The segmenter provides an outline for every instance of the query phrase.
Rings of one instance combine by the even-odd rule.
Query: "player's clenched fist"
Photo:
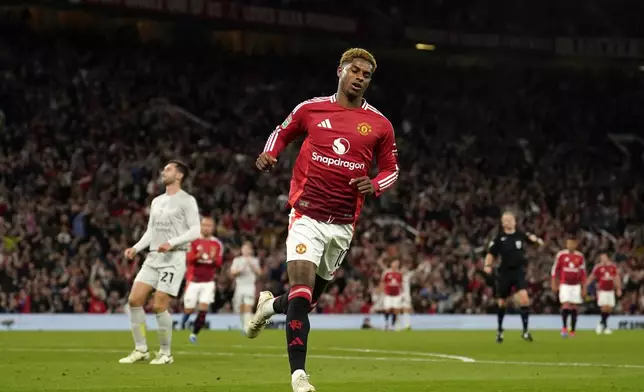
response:
[[[256,161],[256,167],[261,171],[262,171],[266,172],[271,170],[277,162],[277,159],[266,152],[265,152],[261,154],[260,154]]]
[[[360,177],[352,179],[351,179],[349,184],[351,185],[355,185],[358,191],[362,194],[371,194],[375,192],[375,190],[370,178],[367,176],[362,176],[364,177]]]
[[[157,251],[160,253],[164,253],[169,251],[173,248],[171,244],[167,242],[165,242],[158,247]]]
[[[127,259],[133,259],[136,254],[137,253],[135,248],[132,247],[125,250],[124,254]]]

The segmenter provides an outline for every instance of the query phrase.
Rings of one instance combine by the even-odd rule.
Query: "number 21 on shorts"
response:
[[[170,284],[173,282],[174,274],[175,273],[169,272],[163,272],[160,279],[161,282]]]

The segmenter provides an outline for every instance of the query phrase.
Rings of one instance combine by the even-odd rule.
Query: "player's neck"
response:
[[[174,183],[166,186],[166,194],[168,194],[170,196],[174,195],[180,191],[181,189],[179,184],[178,183]]]
[[[515,233],[516,231],[516,229],[511,229],[513,230],[507,229],[503,229],[503,231],[506,235],[510,235]]]
[[[360,108],[363,102],[363,97],[361,96],[349,97],[339,89],[336,94],[337,98],[337,102],[342,106],[346,108]]]

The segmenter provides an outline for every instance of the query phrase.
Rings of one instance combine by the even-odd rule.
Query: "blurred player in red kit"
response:
[[[599,254],[600,262],[596,264],[587,281],[588,285],[597,279],[597,303],[601,311],[601,320],[596,329],[597,334],[612,334],[612,330],[608,327],[607,322],[608,318],[616,304],[616,294],[618,298],[622,295],[621,278],[616,264],[612,262],[607,252],[603,252]]]
[[[367,50],[354,48],[344,52],[337,67],[338,89],[334,95],[307,100],[297,105],[280,126],[268,138],[264,151],[255,162],[260,171],[270,171],[277,163],[277,156],[297,137],[306,135],[293,169],[288,205],[291,209],[289,228],[286,244],[290,292],[275,299],[270,292],[261,292],[255,315],[244,329],[248,338],[256,338],[273,314],[286,314],[287,326],[286,331],[293,392],[306,392],[315,391],[305,371],[305,363],[310,325],[308,315],[340,266],[348,250],[364,199],[369,195],[378,196],[394,184],[398,177],[397,153],[393,127],[383,115],[362,98],[377,66],[374,58]],[[377,162],[378,174],[373,180],[368,176],[374,156]]]
[[[390,262],[390,268],[384,271],[381,280],[381,285],[384,292],[385,330],[392,330],[396,329],[397,322],[397,318],[403,307],[403,275],[400,266],[400,262],[397,258]],[[391,324],[388,323],[391,317]]]
[[[586,295],[586,272],[585,259],[582,253],[576,250],[578,245],[577,239],[573,236],[569,236],[566,241],[566,249],[557,253],[553,266],[551,276],[551,281],[553,291],[559,295],[563,325],[561,332],[561,337],[574,336],[575,334],[578,314],[578,305],[582,304],[583,299]],[[568,316],[571,316],[571,326],[570,331],[568,328]]]
[[[205,319],[210,305],[214,301],[215,291],[214,273],[222,264],[224,247],[222,242],[214,236],[214,220],[209,217],[203,217],[201,223],[201,238],[193,241],[186,257],[187,264],[186,283],[184,295],[184,315],[182,321],[182,330],[197,306],[198,314],[193,326],[193,331],[189,338],[192,343],[196,343],[197,335],[205,323]]]

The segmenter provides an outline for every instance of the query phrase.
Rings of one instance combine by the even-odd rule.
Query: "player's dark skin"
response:
[[[361,106],[363,101],[363,96],[371,81],[373,70],[373,65],[364,59],[356,58],[350,63],[341,64],[337,69],[338,82],[337,97],[338,103],[347,108],[357,108]],[[291,287],[298,285],[305,285],[314,289],[316,278],[316,266],[312,262],[303,260],[296,261],[292,261],[287,264],[287,271]],[[366,176],[350,179],[350,185],[354,185],[359,193],[364,195],[373,194],[375,190],[370,178]],[[269,172],[275,165],[278,160],[267,152],[260,154],[256,161],[256,166],[260,171]]]

